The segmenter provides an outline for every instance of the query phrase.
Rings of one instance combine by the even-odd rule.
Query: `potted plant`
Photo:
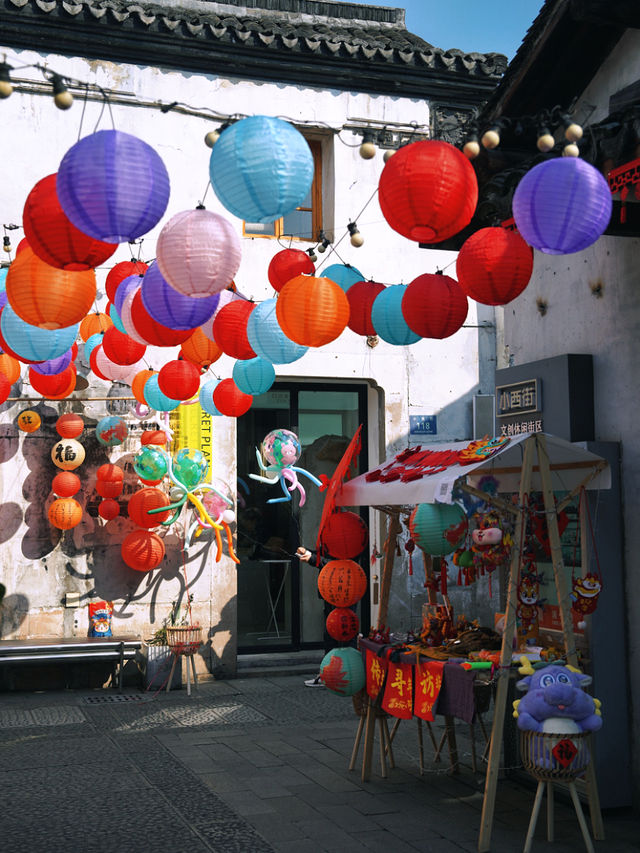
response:
[[[153,688],[157,690],[166,689],[168,680],[175,658],[175,654],[169,641],[168,635],[172,629],[190,625],[190,605],[194,596],[190,595],[187,606],[183,612],[177,600],[173,602],[169,613],[164,619],[161,626],[144,642],[143,651],[144,660],[142,670],[145,689]],[[182,664],[181,655],[178,655],[171,682],[170,689],[180,689],[182,685]]]

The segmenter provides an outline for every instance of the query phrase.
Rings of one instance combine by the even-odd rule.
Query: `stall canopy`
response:
[[[496,490],[501,493],[518,492],[524,451],[523,444],[532,434],[525,433],[509,438],[498,438],[414,446],[397,453],[375,468],[345,483],[337,495],[336,504],[344,506],[397,506],[436,502],[451,503],[453,490],[456,480],[481,490],[483,478],[490,476],[496,479]],[[591,489],[611,488],[611,474],[608,464],[603,458],[589,451],[580,443],[573,443],[548,434],[544,434],[553,490],[562,492],[575,490],[592,472],[592,477],[585,487]],[[533,465],[530,489],[538,492],[542,487],[539,465]]]

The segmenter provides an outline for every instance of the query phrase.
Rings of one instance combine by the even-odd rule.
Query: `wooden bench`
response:
[[[0,640],[0,666],[14,666],[19,665],[85,661],[107,661],[112,663],[113,667],[112,683],[115,687],[116,678],[121,692],[124,663],[135,658],[142,645],[142,640],[132,636],[106,637],[92,637],[49,639],[26,639]]]

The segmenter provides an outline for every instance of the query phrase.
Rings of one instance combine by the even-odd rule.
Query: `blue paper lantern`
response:
[[[214,314],[219,302],[219,293],[203,297],[192,297],[184,294],[174,289],[163,276],[156,261],[149,266],[142,280],[141,297],[144,306],[152,318],[166,327],[176,330],[186,330],[196,328],[204,323]]]
[[[113,303],[109,303],[107,310],[108,315],[117,329],[124,334],[128,334],[124,325],[122,322],[120,315]]]
[[[212,151],[210,162],[210,178],[213,189],[224,207],[239,218],[249,222],[269,223],[292,211],[302,203],[310,190],[314,172],[313,155],[304,137],[288,122],[270,116],[252,116],[236,122],[222,132]]]
[[[90,336],[84,344],[84,358],[88,365],[90,361],[91,354],[95,348],[97,346],[101,345],[104,335],[103,331],[99,333],[96,333]]]
[[[221,414],[215,406],[213,402],[213,393],[218,384],[218,380],[210,380],[203,384],[200,390],[199,399],[200,406],[204,411],[213,416],[221,416]]]
[[[104,446],[113,447],[121,445],[127,437],[128,429],[126,422],[122,418],[115,416],[107,416],[98,421],[95,431],[98,442]]]
[[[355,283],[366,279],[363,274],[356,268],[348,264],[333,264],[323,269],[321,275],[330,279],[339,285],[345,292]]]
[[[149,408],[159,412],[168,412],[173,410],[179,406],[181,401],[170,398],[163,393],[158,386],[158,374],[153,374],[145,383],[143,389],[143,396]]]
[[[104,242],[115,243],[132,241],[145,234],[159,222],[167,207],[170,191],[169,176],[163,161],[153,148],[137,137],[117,130],[102,130],[81,139],[66,152],[58,169],[56,183],[57,195],[64,212],[71,222],[84,233]]]
[[[34,364],[31,367],[34,371],[43,375],[54,375],[62,372],[68,367],[72,360],[72,350],[70,349],[60,356],[40,363]]]
[[[275,381],[276,374],[272,363],[260,357],[247,360],[237,360],[233,368],[233,379],[239,389],[247,394],[255,395],[259,395],[269,390]]]
[[[408,285],[392,285],[385,288],[375,299],[373,303],[371,315],[372,324],[378,336],[390,344],[401,346],[413,344],[421,339],[419,335],[411,330],[406,322],[402,313],[402,300]]]
[[[346,696],[352,696],[364,688],[366,680],[363,658],[359,651],[351,647],[336,648],[326,654],[320,665],[320,676],[326,687],[337,695]]]
[[[595,242],[608,226],[612,209],[612,197],[608,183],[600,172],[580,158],[565,157],[548,160],[537,165],[524,175],[517,187],[513,199],[513,215],[520,234],[528,244],[547,254],[570,254],[584,249]]]
[[[293,342],[283,332],[278,322],[276,314],[276,297],[259,303],[250,314],[247,324],[247,336],[250,344],[256,355],[274,364],[281,364],[290,363],[300,358],[308,351],[308,347]]]
[[[78,334],[79,324],[54,330],[48,330],[30,325],[17,316],[8,303],[2,310],[0,325],[2,335],[10,349],[23,358],[32,361],[44,361],[58,357],[67,351],[73,344]]]

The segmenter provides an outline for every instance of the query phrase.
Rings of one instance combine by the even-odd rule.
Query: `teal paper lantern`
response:
[[[200,406],[204,411],[213,416],[221,416],[221,412],[216,407],[213,402],[213,394],[218,384],[218,380],[211,380],[205,383],[204,383],[200,390],[199,399]]]
[[[207,458],[201,450],[197,449],[183,448],[173,457],[172,470],[173,476],[189,491],[193,490],[203,481],[207,474],[209,465]]]
[[[128,334],[121,319],[120,315],[118,311],[113,303],[109,303],[107,307],[107,313],[114,325],[118,330],[124,334]]]
[[[173,410],[179,406],[181,401],[170,398],[163,393],[158,386],[158,374],[153,374],[145,383],[143,389],[143,396],[149,408],[159,412],[168,412]]]
[[[410,517],[409,526],[411,536],[415,543],[424,553],[434,556],[444,556],[454,552],[463,540],[467,532],[468,522],[463,508],[459,504],[423,503],[416,506]]]
[[[314,171],[313,155],[304,137],[290,123],[277,118],[257,115],[248,117],[234,123],[222,132],[212,151],[210,162],[210,178],[213,189],[224,207],[237,217],[249,222],[269,223],[296,209],[304,200],[311,188]]]
[[[277,298],[271,298],[259,303],[250,314],[247,323],[247,337],[250,345],[256,355],[274,364],[283,364],[290,363],[299,359],[308,351],[308,347],[291,341],[283,332],[278,322],[276,314]]]
[[[240,390],[247,394],[256,395],[262,394],[269,390],[275,381],[276,374],[272,363],[260,357],[247,360],[237,360],[233,368],[233,379]]]
[[[354,283],[365,279],[362,273],[356,268],[348,264],[333,264],[323,269],[321,275],[330,279],[339,285],[345,293]]]
[[[54,330],[46,330],[29,324],[23,321],[16,313],[8,302],[2,309],[0,324],[2,335],[8,347],[19,356],[30,361],[46,361],[63,355],[75,342],[79,329],[79,324]]]
[[[91,354],[96,347],[102,344],[102,341],[104,336],[104,332],[100,332],[92,335],[84,342],[84,356],[85,360],[89,365]]]
[[[327,688],[338,695],[347,697],[352,696],[364,688],[366,680],[363,658],[359,651],[351,647],[334,649],[325,655],[320,666],[320,677]]]
[[[153,482],[161,480],[166,476],[168,469],[168,463],[166,454],[156,446],[151,445],[147,445],[142,447],[135,457],[133,462],[133,466],[136,473],[142,480]]]
[[[402,300],[407,289],[407,285],[392,285],[385,288],[374,300],[371,312],[371,321],[377,335],[386,342],[393,345],[402,346],[413,344],[421,339],[419,335],[410,329],[402,313]]]
[[[96,425],[95,432],[99,443],[105,446],[112,447],[121,445],[127,437],[128,429],[126,422],[122,418],[115,416],[108,416],[101,419]]]

